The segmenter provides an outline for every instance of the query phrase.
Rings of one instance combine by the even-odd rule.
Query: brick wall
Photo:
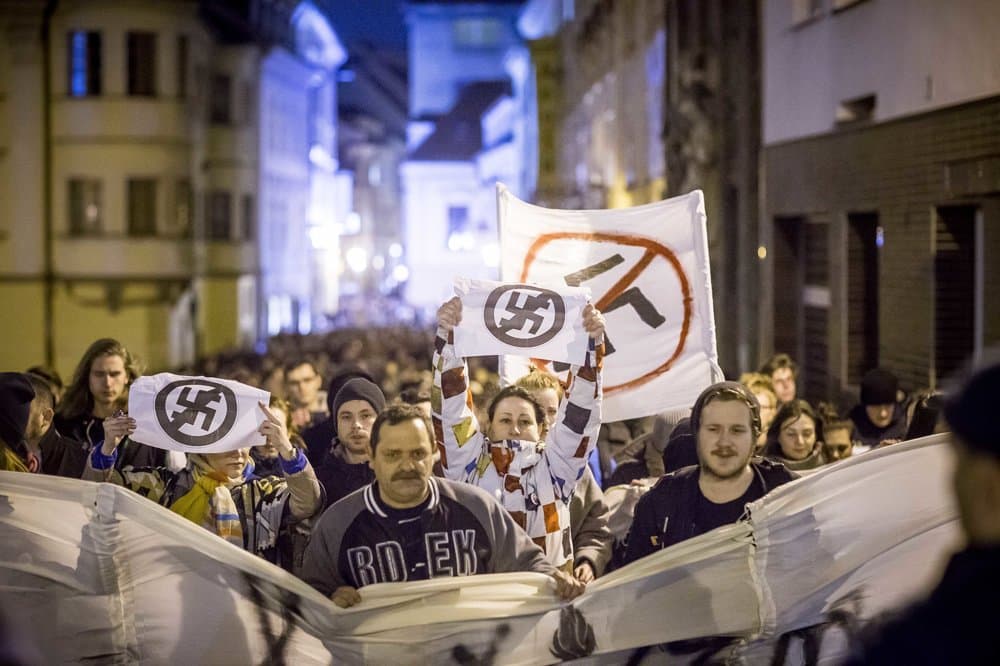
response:
[[[811,222],[828,221],[830,247],[828,339],[827,397],[850,403],[854,389],[845,378],[847,333],[845,224],[850,213],[874,212],[884,232],[884,244],[879,251],[879,363],[899,374],[906,390],[928,386],[934,379],[934,263],[932,241],[936,208],[951,205],[977,205],[983,220],[983,345],[1000,343],[1000,167],[1000,96],[889,122],[764,147],[763,156],[761,243],[772,246],[774,218],[800,217]],[[772,351],[774,335],[773,299],[762,298],[759,354],[763,359]],[[781,284],[782,274],[766,261],[762,267],[762,294],[773,293],[775,281]],[[815,391],[815,378],[806,380]]]

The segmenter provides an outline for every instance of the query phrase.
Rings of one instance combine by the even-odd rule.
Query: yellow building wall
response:
[[[55,365],[65,381],[69,381],[71,375],[84,352],[93,341],[105,337],[115,338],[124,344],[129,351],[138,356],[147,373],[169,369],[169,361],[167,357],[169,304],[161,303],[124,304],[114,311],[103,302],[106,290],[96,285],[75,287],[71,295],[65,288],[57,288],[54,301]],[[125,290],[125,299],[149,295],[150,287]]]
[[[23,371],[29,367],[45,362],[45,352],[43,296],[43,287],[41,282],[2,282],[0,286],[0,300],[8,317],[0,327],[0,371]]]
[[[237,277],[213,277],[199,279],[197,288],[198,298],[198,325],[201,332],[201,342],[199,352],[203,355],[210,355],[217,352],[239,346],[240,341],[239,330],[239,301],[237,283]]]

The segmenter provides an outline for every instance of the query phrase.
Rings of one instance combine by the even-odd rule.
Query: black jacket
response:
[[[895,619],[882,624],[872,624],[865,630],[873,632],[862,641],[863,649],[850,660],[848,664],[886,664],[929,665],[946,664],[985,665],[1000,664],[1000,643],[997,639],[995,607],[1000,587],[1000,546],[965,549],[952,557],[939,584],[926,600],[912,607]]]
[[[99,447],[104,440],[103,420],[86,414],[73,418],[56,417],[54,426],[63,435],[86,445],[85,453],[89,453],[94,447]],[[165,467],[167,451],[136,442],[127,438],[119,445],[115,468],[119,470],[150,467]],[[74,457],[66,460],[59,475],[76,478],[80,478],[86,465],[86,456],[78,460]]]
[[[89,448],[88,444],[63,436],[53,424],[42,437],[39,442],[42,458],[42,473],[49,475],[55,475],[79,479],[86,464],[86,459]]]
[[[703,533],[708,530],[699,529],[695,522],[696,507],[701,495],[699,484],[700,467],[689,466],[662,477],[653,488],[639,500],[627,540],[627,548],[624,561],[629,563],[654,552]],[[765,495],[773,489],[798,477],[780,464],[763,459],[756,459],[749,463],[758,481],[750,486],[759,489],[749,501],[754,501]]]
[[[864,405],[858,404],[849,412],[849,418],[854,425],[851,437],[852,441],[859,441],[863,444],[870,447],[877,447],[884,439],[905,439],[907,428],[905,406],[901,403],[896,403],[891,422],[884,428],[880,428],[873,424],[868,417]]]
[[[327,453],[320,463],[315,467],[317,477],[326,492],[326,503],[324,509],[350,494],[374,481],[374,474],[367,462],[361,463],[348,463],[335,450]]]

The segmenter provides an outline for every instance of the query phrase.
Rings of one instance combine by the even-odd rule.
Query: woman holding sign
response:
[[[589,303],[583,311],[583,325],[591,339],[581,365],[571,367],[566,395],[560,404],[554,425],[548,429],[543,408],[526,389],[516,386],[504,387],[487,407],[488,423],[482,428],[473,409],[465,361],[455,352],[453,330],[462,318],[462,302],[456,296],[439,307],[434,362],[433,420],[446,478],[467,482],[491,492],[545,552],[547,561],[572,575],[573,551],[570,533],[569,503],[596,440],[601,417],[604,317]]]
[[[300,563],[294,527],[320,510],[322,506],[322,491],[314,471],[302,451],[292,445],[284,415],[273,411],[262,403],[257,403],[264,417],[257,431],[277,450],[283,476],[259,476],[255,474],[249,447],[218,453],[188,454],[188,466],[176,473],[164,467],[118,470],[114,467],[120,443],[136,430],[136,420],[121,412],[104,420],[105,441],[89,455],[83,479],[110,482],[127,487],[168,508],[236,545],[295,573]]]

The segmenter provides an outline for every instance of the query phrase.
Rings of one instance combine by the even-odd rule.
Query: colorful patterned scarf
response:
[[[236,504],[232,496],[232,489],[242,484],[245,480],[242,476],[237,478],[227,477],[214,470],[205,458],[199,454],[188,454],[195,483],[191,489],[171,505],[171,510],[211,531],[237,546],[243,548],[243,532]]]

